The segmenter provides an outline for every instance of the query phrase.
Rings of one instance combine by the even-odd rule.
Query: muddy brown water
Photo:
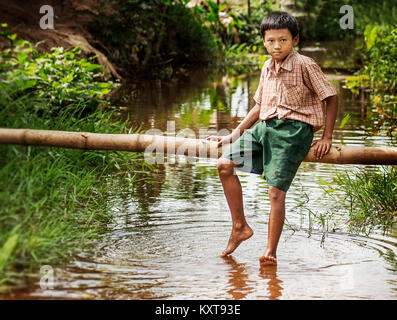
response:
[[[267,194],[268,186],[261,176],[238,172],[243,188],[245,214],[255,236],[242,244],[228,259],[219,257],[227,242],[231,228],[230,215],[213,159],[201,159],[168,155],[162,165],[157,165],[153,173],[137,173],[142,180],[138,181],[134,190],[116,192],[109,200],[109,209],[116,215],[92,250],[78,255],[65,266],[53,266],[54,286],[42,289],[38,283],[23,293],[28,298],[129,299],[397,299],[397,239],[395,235],[384,235],[379,231],[374,231],[368,235],[351,233],[347,224],[347,211],[325,195],[319,178],[330,183],[334,174],[346,170],[353,171],[359,166],[312,163],[302,163],[286,198],[286,224],[278,247],[278,266],[259,269],[258,259],[265,247],[270,206]],[[222,130],[230,130],[238,124],[252,105],[252,100],[260,75],[238,78],[209,74],[206,70],[198,69],[182,80],[165,83],[158,81],[126,85],[119,93],[120,103],[130,117],[130,125],[143,131],[154,129],[174,134],[185,128],[197,137]],[[361,112],[360,101],[343,88],[343,75],[329,74],[340,95],[340,107],[334,134],[334,144],[375,146],[388,145],[388,137],[369,135],[371,106],[366,117]],[[348,123],[340,130],[340,122],[348,112],[352,116]],[[379,166],[365,166],[366,170],[377,170]]]

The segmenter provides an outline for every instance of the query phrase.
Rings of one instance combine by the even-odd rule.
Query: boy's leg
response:
[[[231,214],[233,225],[227,248],[222,252],[221,256],[225,256],[232,253],[240,244],[243,241],[251,237],[253,233],[252,229],[250,228],[245,219],[243,205],[242,188],[238,177],[235,173],[236,164],[231,160],[222,157],[218,159],[217,166],[218,171]]]
[[[277,248],[279,239],[283,228],[285,216],[285,206],[286,192],[274,186],[269,186],[269,199],[271,204],[271,208],[268,225],[268,242],[265,250],[263,254],[259,259],[260,265],[273,265],[277,264],[276,253]]]

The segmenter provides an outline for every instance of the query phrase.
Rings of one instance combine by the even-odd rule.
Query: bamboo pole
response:
[[[0,144],[29,145],[69,148],[75,149],[98,150],[126,151],[135,152],[151,152],[186,155],[207,158],[218,158],[222,152],[228,145],[217,148],[217,142],[200,139],[142,134],[106,134],[82,132],[53,131],[49,130],[14,129],[0,128]],[[372,164],[397,165],[397,147],[369,147],[355,146],[333,145],[329,153],[320,160],[315,158],[313,146],[309,151],[304,160],[306,162],[315,162],[341,164]]]

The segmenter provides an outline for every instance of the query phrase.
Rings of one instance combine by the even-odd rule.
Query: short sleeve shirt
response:
[[[324,123],[324,109],[323,100],[330,96],[338,94],[335,89],[330,83],[321,69],[312,58],[300,54],[293,49],[282,63],[277,74],[273,57],[266,61],[262,69],[259,85],[254,96],[255,103],[260,106],[260,112],[259,119],[265,120],[275,117],[282,119],[292,119],[307,123],[313,126],[314,132],[320,129]]]

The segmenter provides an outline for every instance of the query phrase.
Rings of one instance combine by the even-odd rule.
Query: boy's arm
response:
[[[312,147],[314,144],[314,154],[317,159],[322,159],[322,157],[328,153],[332,144],[332,136],[338,109],[338,95],[334,95],[326,98],[325,100],[327,104],[326,107],[326,118],[324,131],[321,139],[314,140],[311,145]]]

